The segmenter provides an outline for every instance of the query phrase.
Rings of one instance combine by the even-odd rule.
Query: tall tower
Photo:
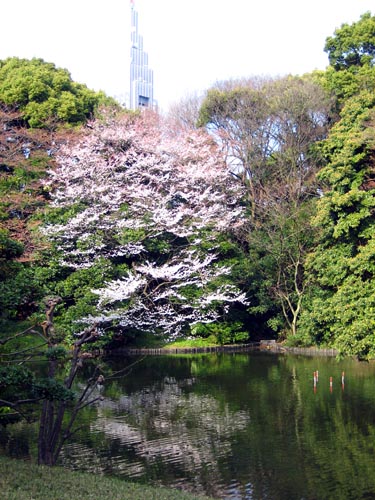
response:
[[[144,107],[154,107],[153,84],[153,72],[148,65],[148,55],[143,49],[143,37],[138,32],[138,13],[135,9],[134,0],[130,0],[131,14],[131,42],[130,65],[130,109],[136,109]]]

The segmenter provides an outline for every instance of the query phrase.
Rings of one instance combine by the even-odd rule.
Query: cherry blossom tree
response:
[[[58,167],[49,173],[46,188],[51,189],[52,207],[64,214],[59,223],[54,220],[42,228],[43,233],[55,246],[60,256],[59,264],[68,273],[75,273],[99,264],[103,258],[113,266],[112,278],[91,289],[91,293],[95,300],[95,312],[76,319],[80,328],[96,325],[101,332],[109,328],[125,334],[129,330],[165,333],[172,337],[188,329],[193,324],[216,321],[234,302],[246,303],[246,297],[231,283],[230,268],[221,260],[217,237],[224,232],[233,235],[242,227],[244,216],[241,200],[243,195],[242,188],[229,173],[224,159],[208,134],[203,131],[181,132],[178,137],[165,127],[160,117],[151,113],[144,113],[139,118],[132,115],[92,123],[78,142],[65,144],[56,158]]]

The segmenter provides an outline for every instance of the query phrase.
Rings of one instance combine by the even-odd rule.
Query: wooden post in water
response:
[[[314,393],[316,393],[317,382],[318,380],[317,373],[318,372],[314,371],[313,376],[313,381]]]
[[[342,385],[342,389],[344,392],[345,384],[345,373],[343,370],[341,378]]]
[[[331,375],[330,380],[330,391],[332,394],[333,384],[333,380]]]

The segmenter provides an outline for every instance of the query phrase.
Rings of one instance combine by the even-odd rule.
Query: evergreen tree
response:
[[[375,228],[374,215],[375,211],[374,124],[375,94],[368,92],[363,93],[348,100],[341,114],[341,120],[333,127],[329,136],[322,146],[327,163],[318,175],[327,188],[319,202],[315,223],[320,232],[320,241],[315,250],[309,257],[308,264],[314,287],[306,303],[307,309],[301,321],[301,329],[309,334],[312,340],[335,346],[343,355],[355,355],[361,358],[370,358],[375,356],[375,339],[374,335],[375,319]]]

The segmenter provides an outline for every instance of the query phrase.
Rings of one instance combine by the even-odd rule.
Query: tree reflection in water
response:
[[[375,403],[374,364],[361,364],[348,360],[338,363],[335,359],[253,353],[150,357],[135,366],[130,375],[106,384],[103,391],[104,400],[94,408],[87,408],[80,421],[82,429],[64,449],[60,460],[67,466],[180,488],[221,498],[290,500],[303,498],[336,499],[356,499],[375,494],[375,421]],[[109,367],[116,370],[130,360],[124,359],[110,362]],[[319,370],[319,381],[314,393],[313,373]],[[341,375],[345,371],[345,392],[341,387]],[[333,391],[329,391],[329,379],[333,376]]]

